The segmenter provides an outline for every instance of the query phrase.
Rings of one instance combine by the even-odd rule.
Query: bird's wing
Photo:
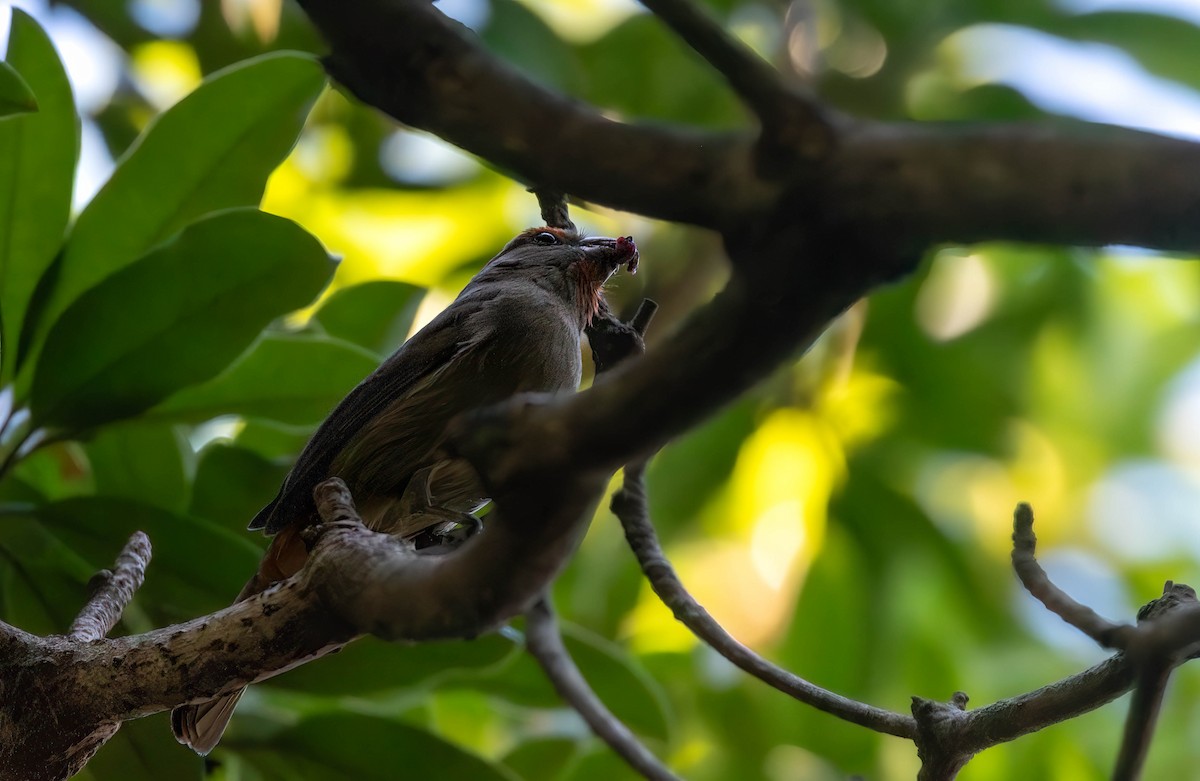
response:
[[[327,476],[333,460],[351,438],[390,404],[445,367],[463,346],[457,337],[468,330],[456,326],[456,319],[469,317],[473,312],[452,307],[415,335],[345,397],[318,428],[298,458],[276,497],[255,516],[247,528],[273,534],[292,522],[310,515],[314,508],[311,490]]]

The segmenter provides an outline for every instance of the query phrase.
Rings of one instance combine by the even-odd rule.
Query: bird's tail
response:
[[[244,691],[244,687],[210,700],[178,707],[171,712],[172,728],[177,740],[201,755],[207,755],[219,742],[229,722],[235,707]],[[273,538],[257,572],[243,588],[233,603],[236,604],[257,594],[276,582],[291,576],[301,568],[307,555],[306,548],[298,533],[297,524],[286,528]]]
[[[171,716],[173,732],[177,740],[201,755],[207,755],[219,742],[232,716],[235,707],[241,696],[246,691],[244,687],[231,693],[201,703],[182,706],[174,709]]]

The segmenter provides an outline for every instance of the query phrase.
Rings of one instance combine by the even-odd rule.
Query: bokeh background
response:
[[[1102,659],[1104,654],[1042,612],[1018,587],[1008,565],[1011,510],[1020,499],[1034,504],[1043,562],[1061,585],[1109,617],[1127,620],[1170,579],[1194,583],[1200,554],[1200,266],[1127,246],[1098,249],[991,244],[932,251],[915,275],[856,304],[806,356],[658,455],[649,474],[654,518],[686,585],[737,638],[818,685],[898,711],[916,694],[944,700],[961,688],[976,706],[1036,688]],[[262,540],[241,531],[326,409],[382,356],[448,303],[473,272],[517,231],[538,221],[535,200],[502,173],[424,133],[407,130],[327,87],[290,156],[271,178],[261,208],[296,220],[342,260],[326,296],[278,325],[285,330],[326,325],[361,348],[315,382],[313,366],[281,371],[273,380],[297,390],[292,403],[190,425],[142,420],[37,451],[10,480],[61,508],[62,519],[0,520],[0,605],[4,619],[35,633],[64,632],[92,571],[108,564],[132,526],[148,527],[158,548],[185,552],[157,560],[120,631],[139,631],[218,609],[233,596]],[[1091,120],[1200,138],[1200,0],[714,0],[707,4],[739,38],[835,106],[865,117],[932,121]],[[634,777],[564,708],[520,649],[520,625],[476,641],[398,649],[370,640],[250,690],[223,744],[205,763],[174,743],[163,714],[128,724],[80,777],[97,779],[490,778],[578,781]],[[553,594],[584,672],[617,713],[682,774],[692,779],[912,779],[918,766],[911,744],[838,722],[747,679],[684,631],[642,582],[613,517],[604,509]],[[218,69],[272,49],[322,50],[300,9],[279,0],[65,0],[54,4],[17,2],[45,26],[65,64],[84,123],[74,205],[84,207],[146,124]],[[437,4],[533,78],[599,106],[615,117],[733,128],[750,121],[717,77],[632,0],[446,0]],[[598,208],[576,208],[575,220],[594,235],[634,234],[643,252],[639,275],[615,277],[609,299],[628,313],[644,295],[663,305],[652,335],[660,339],[720,288],[729,271],[715,236]],[[1112,764],[1124,714],[1123,702],[977,756],[963,779],[1101,778]],[[1200,748],[1194,737],[1200,680],[1185,667],[1171,690],[1146,777],[1193,778]],[[72,509],[98,515],[86,539],[73,530]],[[109,505],[62,500],[103,496]]]

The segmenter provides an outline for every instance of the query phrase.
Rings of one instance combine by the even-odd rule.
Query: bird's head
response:
[[[565,302],[576,306],[583,322],[589,322],[599,309],[603,285],[622,264],[635,274],[640,256],[632,237],[584,237],[572,230],[550,227],[536,227],[522,232],[511,241],[485,267],[475,279],[488,281],[517,277],[525,278],[561,296]]]

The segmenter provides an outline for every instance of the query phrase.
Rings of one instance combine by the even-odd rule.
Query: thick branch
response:
[[[559,464],[611,472],[646,455],[711,414],[768,375],[781,362],[810,346],[828,322],[870,288],[871,281],[894,275],[913,261],[870,248],[814,237],[776,222],[766,234],[732,238],[727,246],[750,273],[735,275],[725,289],[677,330],[649,350],[644,360],[632,361],[601,378],[586,392],[556,399],[546,405],[512,410],[512,417],[504,423],[510,438],[527,446],[510,453],[510,468],[555,470]]]
[[[468,30],[422,0],[378,0],[348,4],[331,0],[299,0],[333,49],[327,60],[328,71],[359,98],[407,124],[430,131],[530,183],[605,204],[670,219],[706,225],[721,223],[731,204],[764,203],[771,190],[739,173],[749,161],[751,137],[747,134],[718,135],[684,129],[625,124],[607,118],[589,106],[547,90],[486,51]]]
[[[826,197],[833,205],[837,220],[858,221],[883,233],[912,237],[921,247],[931,242],[973,242],[1000,240],[1090,246],[1120,244],[1179,251],[1200,251],[1200,144],[1124,129],[1078,123],[1022,123],[958,125],[863,123],[847,130],[828,165],[832,172]]]
[[[209,616],[140,635],[81,643],[65,637],[37,638],[0,623],[0,780],[55,779],[78,767],[119,722],[225,693],[281,672],[368,632],[390,639],[419,640],[454,637],[472,637],[525,610],[540,595],[576,546],[607,482],[607,475],[592,472],[545,489],[534,475],[519,475],[510,483],[493,482],[497,510],[489,518],[488,529],[444,555],[423,555],[391,537],[368,531],[361,525],[341,481],[331,480],[319,487],[318,504],[327,517],[302,572],[251,598]],[[478,453],[489,453],[495,442],[478,443]]]
[[[859,702],[825,690],[769,662],[730,636],[690,594],[679,580],[662,550],[649,517],[644,484],[644,463],[626,466],[624,488],[614,496],[612,508],[624,527],[627,539],[654,591],[675,616],[703,641],[742,670],[804,703],[850,722],[881,732],[911,739],[917,737],[916,723],[912,718]]]
[[[866,122],[839,125],[834,152],[817,171],[798,147],[793,168],[759,174],[755,136],[616,122],[578,101],[541,87],[486,51],[475,37],[427,3],[416,0],[364,0],[350,5],[327,0],[302,0],[301,4],[330,43],[329,71],[360,98],[407,124],[429,130],[529,182],[610,206],[661,218],[723,229],[774,216],[808,228],[840,226],[849,236],[885,235],[917,252],[934,242],[1023,241],[1083,245],[1125,244],[1186,251],[1200,249],[1200,144],[1131,131],[1069,123],[1021,123],[964,125]]]
[[[536,476],[520,475],[515,486],[493,482],[495,509],[489,516],[485,531],[468,538],[456,551],[439,555],[423,555],[393,537],[367,530],[357,519],[320,527],[321,535],[306,571],[306,580],[329,609],[358,630],[387,639],[412,641],[473,637],[526,610],[562,568],[585,531],[608,476],[597,474],[561,482],[551,488],[530,488],[523,480],[538,481]],[[318,501],[334,508],[351,504],[345,485],[335,478],[317,487]],[[500,442],[483,440],[467,444],[482,463]]]
[[[554,612],[546,600],[541,600],[526,612],[526,630],[527,650],[537,661],[560,696],[580,714],[595,734],[603,740],[632,767],[644,777],[656,781],[673,781],[677,779],[637,738],[626,726],[609,711],[590,687],[575,664],[562,640]]]

